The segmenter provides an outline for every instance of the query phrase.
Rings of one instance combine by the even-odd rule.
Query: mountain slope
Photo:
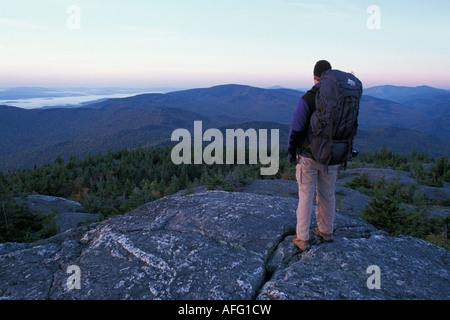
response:
[[[140,145],[154,145],[170,140],[171,132],[177,128],[192,129],[194,120],[202,120],[205,127],[230,127],[247,122],[274,122],[286,124],[280,137],[280,143],[282,147],[287,143],[287,136],[293,113],[303,92],[289,89],[264,89],[241,85],[223,85],[210,88],[186,90],[164,94],[145,94],[127,98],[109,100],[74,109],[38,109],[28,110],[0,105],[0,170],[7,168],[13,169],[53,161],[57,155],[83,155],[94,152]],[[359,120],[361,130],[367,130],[381,126],[388,126],[419,129],[423,132],[448,137],[448,117],[433,117],[423,112],[398,103],[365,95],[362,99]],[[397,141],[389,141],[378,134],[377,139],[385,141],[392,146]],[[435,143],[426,143],[424,139],[419,139],[424,145],[435,146]],[[411,132],[404,131],[407,138]]]
[[[388,126],[410,128],[423,124],[424,121],[428,121],[432,118],[423,112],[414,109],[398,103],[365,95],[363,95],[360,106],[359,123],[361,128],[365,129],[369,129],[380,126]]]
[[[365,90],[364,94],[383,99],[390,100],[404,105],[428,114],[432,117],[450,114],[450,90],[439,89],[427,86],[413,87],[383,86],[377,86]]]
[[[441,94],[428,98],[421,98],[406,100],[404,104],[413,108],[417,110],[422,111],[432,116],[446,115],[450,115],[450,93],[445,94]]]
[[[395,152],[408,154],[413,151],[422,152],[434,157],[450,156],[450,138],[432,136],[412,129],[393,127],[377,127],[369,130],[358,130],[358,133],[355,139],[355,147],[358,151],[363,152],[367,151],[371,152],[381,149],[383,145]]]
[[[435,117],[425,122],[414,127],[415,130],[428,134],[440,137],[450,138],[450,114],[446,114],[448,115],[443,115]]]
[[[45,110],[26,110],[8,107],[0,107],[0,124],[3,128],[0,132],[0,138],[2,149],[0,156],[0,170],[6,169],[15,170],[22,167],[30,167],[35,164],[43,164],[54,160],[59,154],[67,157],[73,154],[82,156],[87,154],[128,147],[132,148],[141,145],[154,145],[170,139],[172,131],[178,128],[185,128],[189,130],[193,127],[194,121],[199,120],[203,122],[205,128],[210,127],[217,127],[228,123],[228,118],[222,119],[200,115],[192,112],[171,108],[137,109],[133,108],[111,109],[91,109],[85,108]]]

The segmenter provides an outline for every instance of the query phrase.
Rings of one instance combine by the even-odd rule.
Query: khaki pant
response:
[[[309,231],[311,222],[312,204],[314,195],[317,190],[316,202],[317,200],[316,215],[317,224],[321,232],[329,234],[333,234],[333,227],[335,211],[335,187],[338,169],[338,165],[328,166],[328,173],[325,166],[311,159],[305,157],[301,157],[300,161],[297,165],[296,170],[296,176],[299,187],[299,201],[298,208],[296,213],[297,217],[297,224],[296,233],[298,238],[302,240],[309,240]]]

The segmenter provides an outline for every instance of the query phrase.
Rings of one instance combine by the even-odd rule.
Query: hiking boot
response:
[[[295,244],[301,251],[305,251],[309,250],[309,245],[308,247],[307,241],[303,240],[300,239],[294,236],[292,240],[293,244]]]
[[[323,241],[328,242],[333,242],[333,235],[331,234],[324,233],[319,230],[319,228],[315,228],[313,231],[314,234],[322,239]]]

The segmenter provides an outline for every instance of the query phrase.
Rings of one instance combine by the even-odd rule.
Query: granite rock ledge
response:
[[[123,216],[118,216],[102,222],[69,230],[48,239],[29,244],[8,243],[0,245],[0,299],[107,299],[174,299],[198,300],[307,299],[450,299],[448,250],[411,237],[391,237],[362,220],[354,212],[342,210],[336,216],[335,242],[325,244],[313,239],[311,251],[302,254],[290,242],[295,231],[297,199],[240,192],[208,191],[182,196],[169,196],[147,204]],[[371,290],[366,285],[370,275],[366,271],[370,265],[378,265],[381,271],[381,288]],[[69,289],[67,268],[74,265],[79,267],[80,289]]]

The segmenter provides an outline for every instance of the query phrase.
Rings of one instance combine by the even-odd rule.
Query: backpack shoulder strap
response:
[[[317,86],[313,86],[308,92],[303,95],[302,99],[306,102],[308,106],[310,111],[310,116],[315,110],[315,102],[316,94],[319,89]]]
[[[306,103],[308,106],[309,110],[308,127],[310,124],[310,119],[313,113],[315,112],[316,108],[316,95],[319,89],[319,87],[317,86],[313,86],[302,98]],[[304,153],[312,156],[309,148],[310,142],[307,134],[305,134],[301,148],[301,153]]]

